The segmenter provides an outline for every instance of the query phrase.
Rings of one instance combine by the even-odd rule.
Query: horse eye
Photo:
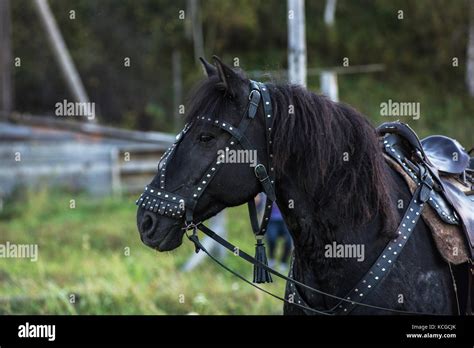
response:
[[[200,135],[199,140],[201,142],[205,142],[203,143],[208,142],[215,138],[214,137],[212,134],[206,133],[204,133]]]

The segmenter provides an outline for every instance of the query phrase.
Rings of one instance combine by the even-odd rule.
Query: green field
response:
[[[134,197],[121,197],[97,199],[81,194],[45,191],[23,193],[21,200],[6,200],[0,218],[0,243],[38,244],[38,260],[6,258],[0,259],[0,314],[217,314],[282,314],[282,303],[258,291],[234,277],[208,259],[190,273],[183,273],[180,268],[194,251],[192,243],[186,240],[180,248],[172,252],[158,253],[142,244],[135,226],[135,214]],[[252,253],[254,240],[246,215],[246,207],[228,209],[229,238],[243,249]],[[251,279],[253,268],[230,253],[226,260],[229,265]],[[278,294],[283,295],[284,283],[279,282],[265,286]],[[70,199],[75,199],[76,208],[70,209]]]

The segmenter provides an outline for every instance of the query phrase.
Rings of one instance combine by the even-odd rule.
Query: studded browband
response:
[[[271,99],[268,89],[262,82],[251,81],[247,107],[237,127],[209,116],[198,116],[196,121],[208,122],[232,135],[224,148],[240,147],[247,150],[255,149],[245,135],[247,128],[257,115],[258,108],[262,103],[265,122],[265,133],[267,145],[266,154],[268,169],[259,159],[259,155],[257,152],[257,163],[254,169],[254,173],[261,185],[262,190],[266,195],[266,200],[262,220],[259,225],[255,203],[253,198],[248,202],[248,206],[252,229],[257,239],[257,258],[266,264],[265,251],[262,240],[268,225],[273,203],[276,199],[274,187],[274,180],[273,154],[271,148],[271,134],[273,118]],[[158,214],[177,219],[185,218],[186,229],[196,229],[198,224],[194,220],[194,211],[201,196],[218,171],[222,166],[223,162],[218,159],[210,164],[189,197],[183,197],[175,193],[166,191],[165,186],[167,165],[174,155],[176,149],[193,124],[189,122],[177,136],[176,140],[164,154],[160,160],[158,167],[159,189],[149,184],[136,202],[136,204],[144,209]],[[261,268],[256,267],[254,275],[254,282],[272,282],[270,274]]]

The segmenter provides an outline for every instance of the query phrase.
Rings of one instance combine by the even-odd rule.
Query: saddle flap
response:
[[[470,197],[465,195],[458,187],[448,180],[443,179],[441,180],[445,195],[450,202],[453,206],[456,212],[459,216],[463,227],[466,233],[469,244],[472,258],[474,255],[474,201]]]

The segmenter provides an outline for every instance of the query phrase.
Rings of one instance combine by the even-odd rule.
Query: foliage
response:
[[[464,87],[465,59],[467,39],[469,4],[467,0],[393,0],[338,0],[335,27],[328,30],[323,24],[324,1],[306,1],[306,28],[308,48],[308,63],[310,67],[341,66],[343,57],[349,57],[351,65],[374,63],[382,63],[387,67],[383,74],[355,75],[349,77],[354,87],[364,85],[365,90],[342,89],[340,98],[363,110],[370,109],[372,118],[379,113],[379,104],[367,105],[374,98],[370,95],[384,94],[393,100],[421,98],[425,102],[423,108],[426,120],[423,126],[432,133],[454,128],[452,135],[459,137],[461,141],[472,141],[472,137],[457,133],[458,126],[473,109],[473,101],[468,97]],[[50,0],[53,11],[92,100],[98,103],[101,123],[134,128],[172,131],[173,109],[171,63],[172,51],[181,51],[184,91],[188,91],[202,74],[193,56],[193,47],[186,21],[179,18],[180,10],[187,11],[185,0],[146,0],[134,1]],[[272,0],[237,0],[233,1],[201,0],[200,7],[203,24],[205,51],[208,58],[215,53],[230,62],[239,57],[240,66],[248,70],[273,70],[286,68],[287,54],[286,1]],[[22,66],[15,69],[16,109],[36,113],[51,113],[55,102],[69,96],[30,0],[16,0],[12,2],[14,57],[22,57]],[[310,88],[317,90],[319,82],[313,79]],[[123,60],[130,57],[131,67],[125,67]],[[452,61],[457,56],[460,65],[453,68]],[[443,112],[442,123],[440,118],[430,116]],[[75,19],[70,19],[70,11],[75,11]],[[409,96],[406,92],[407,87],[415,93]],[[403,11],[403,19],[399,19],[399,11]]]

